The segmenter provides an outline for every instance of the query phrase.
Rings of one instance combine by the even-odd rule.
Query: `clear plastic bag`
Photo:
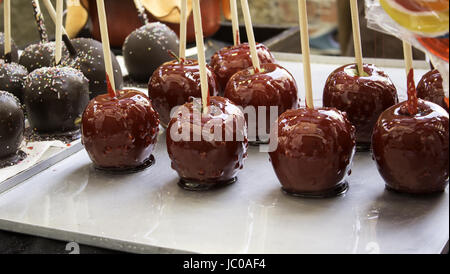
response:
[[[434,66],[438,69],[442,76],[446,97],[449,97],[449,0],[365,0],[366,16],[369,28],[394,36],[409,43],[427,54]]]

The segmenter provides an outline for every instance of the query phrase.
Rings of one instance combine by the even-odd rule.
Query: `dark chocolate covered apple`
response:
[[[146,95],[141,92],[134,90],[118,90],[116,96],[111,96],[108,94],[100,95],[90,101],[83,114],[82,119],[82,141],[88,153],[96,168],[103,170],[116,172],[132,172],[141,170],[152,165],[154,161],[152,154],[156,143],[159,130],[159,118],[157,113],[154,109],[150,100]]]
[[[175,60],[164,64],[155,71],[149,82],[148,87],[149,95],[155,108],[158,112],[163,125],[167,125],[170,120],[170,114],[173,109],[188,102],[193,98],[201,98],[200,77],[198,61],[186,59],[188,60]],[[211,96],[218,96],[220,88],[215,75],[208,65],[207,67],[209,91]]]
[[[369,149],[374,125],[378,119],[379,115],[388,108],[398,103],[398,97],[396,88],[388,76],[374,65],[364,64],[364,75],[358,75],[356,64],[345,65],[335,70],[327,79],[323,95],[323,105],[326,107],[333,107],[339,110],[346,112],[350,121],[356,128],[357,143],[362,147]]]
[[[10,59],[9,61],[17,63],[19,59],[18,48],[12,38],[11,40],[11,46]],[[0,59],[5,59],[4,48],[4,33],[2,32],[0,32]]]
[[[272,137],[278,144],[276,150],[269,153],[272,165],[284,191],[295,196],[316,197],[324,197],[335,196],[346,192],[348,185],[345,180],[351,169],[352,162],[356,149],[355,129],[347,118],[345,113],[332,108],[323,108],[317,109],[302,108],[295,110],[288,110],[278,118],[277,127],[278,132],[272,132]]]
[[[25,48],[20,57],[19,62],[22,65],[30,72],[34,71],[36,69],[44,67],[51,67],[55,65],[55,42],[49,42],[43,43],[33,44]],[[67,60],[69,57],[69,53],[66,47],[63,44],[62,49],[62,60]]]
[[[236,73],[242,70],[244,70],[252,66],[252,62],[251,57],[249,43],[242,43],[242,44],[226,47],[220,50],[213,55],[210,62],[210,65],[218,78],[220,84],[222,89],[225,89],[226,86],[231,77]],[[275,63],[275,58],[266,46],[262,44],[257,44],[257,51],[259,59],[261,64],[270,63]]]
[[[235,74],[228,83],[225,90],[225,97],[229,99],[236,104],[244,108],[252,106],[256,114],[255,120],[251,121],[248,115],[247,120],[250,132],[254,129],[256,123],[256,132],[250,134],[249,139],[252,141],[266,141],[262,135],[268,135],[270,131],[271,126],[278,116],[287,110],[297,108],[299,104],[298,91],[296,82],[293,76],[284,68],[276,64],[261,64],[261,71],[256,72],[252,66]],[[276,115],[270,115],[270,107],[276,107],[277,111]],[[263,112],[266,117],[259,118],[259,110],[266,108]],[[260,120],[265,122],[265,126],[260,124]]]
[[[76,122],[81,116],[85,108],[89,101],[89,86],[88,81],[84,75],[78,70],[67,67],[45,67],[35,70],[29,74],[25,83],[25,91],[24,100],[27,113],[31,128],[40,135],[63,136],[73,136],[78,135],[79,126]]]
[[[23,140],[25,125],[25,120],[23,111],[20,102],[15,96],[8,92],[0,91],[0,168],[13,165],[25,158],[26,154],[19,150],[21,144]]]
[[[237,180],[238,171],[243,168],[243,163],[247,155],[248,141],[244,115],[242,111],[228,99],[221,97],[211,97],[207,112],[203,112],[201,104],[196,100],[180,107],[171,120],[168,127],[166,138],[168,153],[172,163],[172,168],[177,172],[181,179],[179,183],[183,188],[191,190],[205,190],[233,183]]]
[[[19,64],[15,63],[6,63],[0,59],[0,90],[7,91],[11,93],[17,97],[23,105],[24,95],[24,88],[25,80],[28,74],[26,68]]]

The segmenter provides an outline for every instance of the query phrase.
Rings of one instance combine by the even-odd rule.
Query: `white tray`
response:
[[[80,151],[0,196],[0,229],[125,251],[143,253],[172,253],[182,252],[205,253],[440,253],[449,239],[449,189],[440,195],[422,198],[392,193],[386,190],[369,153],[361,153],[356,156],[352,175],[349,179],[350,189],[345,196],[333,199],[317,200],[295,198],[283,194],[266,154],[261,153],[255,148],[250,149],[249,157],[237,183],[221,190],[198,193],[182,190],[177,185],[178,177],[171,167],[162,134],[155,154],[156,165],[138,174],[113,176],[95,171],[85,151]],[[326,77],[339,64],[349,63],[351,59],[314,57],[313,62],[314,85],[318,106]],[[405,93],[405,73],[400,62],[385,60],[375,60],[393,79],[404,99]],[[303,99],[301,65],[297,63],[298,55],[277,55],[279,62],[291,71],[298,81]],[[418,80],[426,70],[426,63],[416,63]]]

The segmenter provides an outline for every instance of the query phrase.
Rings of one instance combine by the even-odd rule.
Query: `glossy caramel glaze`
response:
[[[223,90],[232,76],[236,73],[240,71],[248,68],[252,66],[252,62],[250,53],[250,49],[248,43],[243,43],[236,46],[225,47],[214,54],[211,58],[210,65],[218,78],[220,85]],[[257,50],[259,59],[262,64],[269,63],[275,63],[275,58],[266,46],[262,44],[257,44]]]
[[[89,86],[87,78],[79,71],[75,69],[67,67],[45,67],[35,70],[29,74],[25,83],[25,91],[24,100],[27,113],[31,128],[39,133],[46,134],[54,134],[72,131],[80,129],[76,123],[76,119],[80,118],[85,108],[89,101]]]
[[[351,170],[351,166],[356,149],[355,129],[349,121],[344,113],[332,108],[310,109],[302,108],[295,110],[289,110],[281,115],[278,119],[278,136],[272,133],[272,138],[278,139],[278,148],[273,152],[269,153],[274,170],[285,191],[294,194],[323,193],[333,189],[343,182]]]
[[[151,156],[156,143],[159,130],[159,118],[157,113],[154,109],[150,100],[146,95],[141,92],[134,90],[120,90],[117,97],[113,98],[106,94],[98,96],[91,101],[83,114],[82,121],[82,141],[91,159],[96,166],[102,168],[120,168],[124,169],[138,167],[144,164]]]
[[[356,64],[349,64],[336,69],[328,78],[325,85],[323,97],[323,105],[326,107],[333,107],[338,109],[347,113],[349,119],[356,128],[357,142],[361,144],[370,144],[373,128],[380,114],[388,108],[398,103],[398,97],[396,88],[388,76],[382,71],[373,65],[369,64],[364,64],[364,71],[369,75],[365,76],[355,75],[356,69]]]
[[[380,117],[375,128],[372,141],[373,153],[378,169],[388,188],[401,192],[416,194],[425,194],[444,191],[448,183],[449,173],[449,115],[444,109],[433,103],[419,99],[418,113],[412,117],[407,110],[406,101],[387,109]]]
[[[191,97],[196,98],[201,98],[200,77],[198,62],[195,60],[191,60],[182,60],[181,62],[175,61],[168,62],[159,67],[153,74],[148,86],[149,95],[155,108],[158,112],[163,125],[167,125],[170,120],[170,113],[173,108],[184,104],[191,101]],[[219,85],[216,77],[209,66],[207,66],[208,77],[210,96],[219,96]]]
[[[243,107],[252,106],[256,108],[257,120],[259,120],[257,107],[262,106],[266,106],[266,127],[267,133],[277,117],[271,120],[270,113],[270,106],[278,106],[278,116],[285,112],[286,110],[298,108],[300,101],[298,97],[298,90],[296,82],[292,74],[282,67],[276,64],[261,64],[262,71],[256,74],[252,67],[248,68],[237,73],[231,78],[225,89],[225,97],[229,99],[236,104]],[[258,123],[256,126],[258,133]],[[255,126],[250,124],[248,126]]]
[[[222,97],[211,97],[207,114],[202,115],[202,119],[195,119],[193,118],[201,112],[201,106],[199,100],[183,105],[179,109],[170,122],[168,128],[166,137],[168,153],[172,163],[172,168],[179,174],[180,178],[187,180],[193,180],[205,184],[215,184],[231,180],[235,178],[239,170],[243,168],[243,163],[247,156],[248,142],[244,116],[242,111],[230,101]],[[221,131],[222,141],[216,140],[208,140],[204,135],[200,136],[194,128],[201,126],[205,129],[205,125],[213,121],[217,122]],[[181,134],[183,131],[183,126],[190,136],[189,140],[177,140],[174,136],[175,132]],[[234,125],[229,133],[233,133],[233,137],[230,141],[225,141],[226,123],[231,121],[230,125]],[[214,127],[211,130],[207,128],[207,132],[215,134]],[[194,141],[194,134],[200,141]],[[183,110],[186,115],[182,116]]]
[[[425,74],[422,78],[418,84],[417,89],[417,94],[420,99],[426,100],[434,103],[439,105],[448,111],[449,111],[449,107],[445,101],[445,95],[443,87],[443,80],[441,75],[438,70],[434,70]]]

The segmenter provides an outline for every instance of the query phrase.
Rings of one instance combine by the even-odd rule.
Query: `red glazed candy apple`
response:
[[[237,45],[223,48],[212,56],[210,64],[218,78],[220,84],[222,88],[225,88],[230,78],[236,73],[240,71],[248,68],[252,66],[252,62],[250,52],[250,48],[248,43],[244,43]],[[262,44],[257,44],[257,50],[259,59],[262,64],[267,63],[275,63],[275,59],[272,54],[266,46]]]
[[[386,183],[387,188],[397,191],[414,194],[426,194],[444,191],[449,182],[449,115],[443,108],[431,102],[418,100],[418,114],[411,114],[408,110],[408,102],[404,102],[387,109],[380,117],[375,127],[372,141],[373,155],[380,173]]]
[[[449,111],[448,99],[446,100],[444,91],[443,86],[443,80],[441,75],[438,70],[434,70],[425,74],[422,78],[417,87],[417,94],[418,98],[432,102],[439,105],[448,111]]]
[[[269,153],[272,164],[278,178],[282,185],[284,191],[295,196],[316,197],[328,197],[342,194],[347,191],[348,185],[345,180],[350,171],[352,162],[356,149],[355,128],[349,121],[344,113],[332,108],[311,109],[302,108],[295,110],[289,110],[281,115],[277,120],[278,130],[277,134],[273,133],[272,138],[277,140],[278,146],[275,151]]]
[[[335,70],[328,78],[324,89],[323,100],[324,107],[333,107],[339,110],[346,112],[350,121],[356,128],[357,143],[362,146],[368,148],[370,145],[373,128],[380,114],[388,108],[398,103],[398,97],[396,89],[389,77],[382,71],[373,65],[368,64],[364,64],[364,70],[367,75],[361,76],[358,75],[356,65],[350,64],[341,67]]]
[[[180,177],[180,186],[189,190],[205,190],[235,182],[238,171],[243,168],[243,162],[247,156],[248,142],[244,115],[242,111],[228,99],[221,97],[211,97],[207,113],[202,115],[202,107],[198,100],[181,106],[171,120],[168,127],[166,138],[168,153],[172,163],[172,167]]]
[[[296,82],[292,75],[284,68],[276,64],[261,64],[261,72],[257,72],[251,67],[237,73],[230,79],[225,90],[225,97],[243,108],[250,106],[255,108],[257,116],[255,121],[247,121],[249,127],[253,127],[256,121],[256,129],[257,136],[249,136],[252,141],[260,140],[262,136],[258,134],[258,128],[262,126],[257,121],[259,121],[258,112],[258,107],[266,107],[266,119],[261,119],[266,121],[266,133],[268,133],[271,126],[278,116],[287,110],[297,108],[299,104],[298,91]],[[271,106],[279,108],[276,117],[271,117],[270,110]]]
[[[111,171],[137,171],[149,166],[155,161],[152,155],[159,130],[159,118],[157,112],[153,109],[152,104],[149,98],[141,92],[133,90],[120,90],[114,98],[107,94],[100,95],[90,101],[82,117],[82,141],[86,149],[96,168]]]
[[[190,101],[192,97],[197,98],[201,98],[200,79],[198,61],[194,60],[183,60],[179,61],[176,60],[166,63],[161,66],[153,73],[148,86],[149,95],[155,108],[158,112],[163,125],[167,125],[170,120],[170,113],[173,108],[184,104]],[[207,65],[208,79],[208,83],[211,96],[218,96],[220,88],[215,75]]]

